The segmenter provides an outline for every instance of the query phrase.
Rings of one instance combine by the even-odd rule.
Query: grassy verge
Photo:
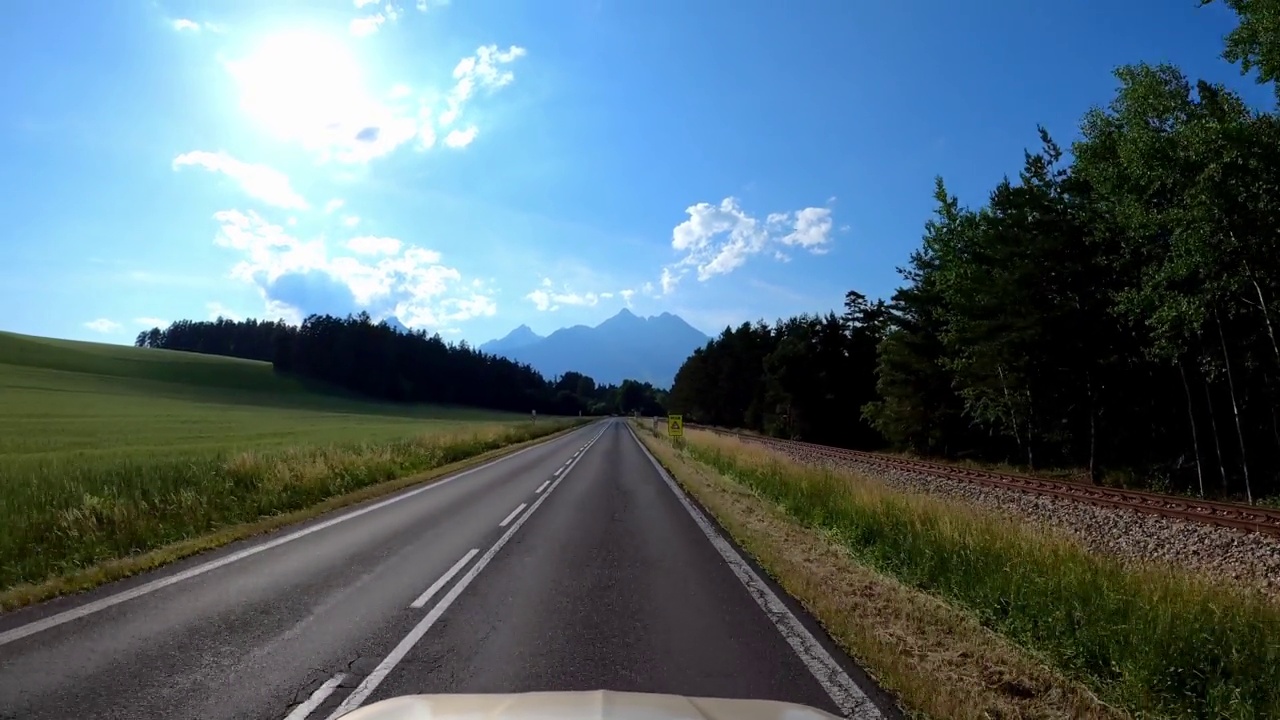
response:
[[[133,575],[197,553],[433,479],[511,452],[581,423],[567,420],[515,427],[493,427],[462,433],[428,435],[395,443],[293,448],[273,452],[241,453],[158,463],[82,467],[59,483],[7,481],[0,489],[0,578],[0,609],[8,610]]]
[[[822,624],[828,633],[876,679],[880,686],[896,695],[907,716],[946,718],[1118,718],[1124,715],[1102,704],[1079,684],[1070,682],[1021,649],[984,627],[970,614],[862,564],[832,535],[800,524],[774,504],[705,465],[677,452],[668,441],[640,434],[645,443],[685,490],[697,499],[762,567]]]
[[[963,611],[983,626],[1048,662],[1056,672],[1093,689],[1104,701],[1142,716],[1262,718],[1280,716],[1280,609],[1256,597],[1236,593],[1189,576],[1162,570],[1131,570],[1070,543],[968,508],[953,507],[934,499],[902,494],[858,475],[804,466],[782,460],[762,448],[701,432],[691,432],[680,456],[725,476],[784,514],[790,521],[833,540],[858,564]]]

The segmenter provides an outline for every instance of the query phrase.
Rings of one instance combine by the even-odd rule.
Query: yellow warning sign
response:
[[[670,437],[683,437],[683,421],[681,415],[668,415],[667,419],[668,433]]]

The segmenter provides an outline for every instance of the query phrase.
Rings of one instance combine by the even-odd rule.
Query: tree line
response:
[[[374,323],[367,313],[345,317],[310,315],[298,327],[281,321],[242,320],[176,321],[165,329],[155,328],[141,332],[134,342],[139,347],[195,352],[271,362],[275,371],[315,379],[379,400],[465,405],[510,411],[565,415],[624,413],[664,414],[665,391],[630,379],[618,385],[597,385],[591,377],[571,371],[549,381],[530,366],[474,349],[465,342],[451,343],[423,331],[401,332],[383,322]]]
[[[1253,109],[1225,85],[1191,81],[1175,66],[1139,64],[1117,69],[1118,91],[1108,104],[1086,111],[1068,154],[1041,127],[1039,148],[1026,154],[1019,176],[1001,180],[980,207],[964,207],[939,178],[934,191],[936,209],[889,302],[870,303],[852,292],[844,316],[806,317],[729,329],[686,361],[671,391],[671,407],[697,420],[864,448],[884,446],[928,455],[1013,462],[1027,467],[1084,467],[1096,481],[1108,475],[1163,488],[1252,499],[1280,492],[1280,351],[1275,318],[1280,289],[1280,116]],[[1280,1],[1229,1],[1242,23],[1228,38],[1225,56],[1259,72],[1259,81],[1273,81],[1280,70]]]
[[[727,329],[718,337],[693,353],[677,372],[668,401],[673,412],[685,413],[690,421],[722,426],[748,428],[778,436],[853,447],[874,447],[883,443],[878,432],[860,417],[862,407],[876,398],[875,373],[877,350],[888,313],[884,302],[870,303],[861,293],[849,292],[843,314],[806,315],[778,321],[773,327],[761,321]]]

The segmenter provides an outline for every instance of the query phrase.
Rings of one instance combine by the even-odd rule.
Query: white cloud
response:
[[[375,317],[396,316],[409,327],[436,327],[496,313],[497,305],[483,285],[465,281],[459,269],[443,265],[440,252],[386,237],[362,237],[352,239],[332,253],[323,238],[304,240],[290,235],[279,225],[273,225],[254,212],[227,210],[214,214],[219,226],[215,244],[238,252],[242,258],[231,270],[231,276],[256,286],[263,297],[270,317],[283,317],[295,323],[312,312],[342,314],[367,310]]]
[[[120,323],[114,321],[106,318],[100,318],[84,323],[84,327],[96,332],[104,334],[109,334],[118,331],[121,327]]]
[[[138,317],[134,319],[134,323],[148,329],[150,328],[157,327],[163,328],[169,325],[169,321],[160,318],[152,317]]]
[[[428,112],[422,113],[422,123],[419,128],[418,133],[419,147],[424,150],[432,148],[436,142],[437,134],[433,126],[430,121],[430,116]]]
[[[335,198],[330,200],[324,205],[324,213],[331,213],[341,208],[345,205],[345,201],[339,198]]]
[[[556,311],[562,306],[582,306],[591,307],[597,305],[600,299],[606,295],[612,298],[612,294],[599,294],[591,292],[583,293],[572,292],[566,287],[559,291],[555,290],[552,281],[548,278],[543,278],[540,287],[525,295],[525,299],[530,300],[538,311]]]
[[[614,297],[614,293],[610,292],[603,292],[599,293],[599,299],[611,299]]]
[[[219,318],[235,321],[239,321],[243,319],[241,315],[231,310],[220,302],[213,301],[206,303],[206,308],[209,320],[216,320]]]
[[[700,281],[731,272],[745,263],[751,257],[773,245],[775,258],[787,262],[791,257],[777,248],[783,246],[802,249],[814,254],[823,254],[831,241],[832,226],[831,209],[827,207],[809,207],[793,212],[771,213],[762,221],[744,211],[734,197],[727,197],[719,204],[699,203],[687,208],[688,219],[676,226],[672,234],[672,248],[685,254],[678,262],[663,269],[660,281],[664,294],[670,293],[689,268],[694,268]]]
[[[380,10],[368,15],[353,19],[349,22],[349,29],[352,34],[358,37],[368,36],[378,31],[384,23],[397,21],[402,13],[402,9],[392,2],[387,2]],[[355,0],[354,4],[357,9],[376,4],[379,0]]]
[[[261,277],[269,281],[289,272],[304,272],[324,267],[327,261],[326,249],[322,240],[303,242],[287,234],[282,227],[268,223],[255,212],[244,213],[236,210],[215,212],[214,218],[220,225],[214,244],[239,251],[246,257],[232,269],[232,277],[248,281]]]
[[[387,18],[381,13],[375,13],[375,14],[350,20],[349,28],[350,32],[357,37],[361,37],[369,35],[377,31]]]
[[[625,289],[618,292],[619,296],[623,299],[627,306],[631,306],[631,299],[635,293],[635,290],[629,289]]]
[[[225,26],[220,24],[209,22],[199,22],[186,18],[177,18],[170,22],[171,27],[178,32],[190,32],[197,33],[203,30],[208,32],[219,33],[225,32]]]
[[[536,289],[525,296],[525,298],[531,301],[539,311],[545,311],[558,309],[558,306],[553,308],[550,294],[544,290]]]
[[[453,70],[454,85],[443,94],[429,88],[418,90],[403,82],[377,87],[370,86],[354,52],[339,40],[300,31],[271,38],[250,55],[223,63],[239,85],[241,108],[275,139],[296,143],[316,154],[322,162],[365,163],[411,144],[424,151],[435,146],[481,89],[493,92],[515,80],[508,66],[526,52],[514,44],[503,51],[495,45],[480,46],[473,55],[460,59]],[[372,15],[350,21],[353,32],[366,34],[400,16],[399,6],[388,2]],[[479,131],[470,125],[451,137],[445,147],[462,148],[474,139]]]
[[[558,302],[568,305],[593,306],[598,304],[600,298],[597,293],[588,292],[583,294],[575,293],[565,293],[554,296]]]
[[[663,268],[660,280],[663,295],[668,294],[673,291],[680,278],[672,274],[670,268]]]
[[[476,126],[472,125],[464,130],[454,130],[449,132],[444,141],[445,145],[452,148],[460,148],[465,147],[473,141],[478,133]]]
[[[427,12],[429,8],[429,4],[438,7],[448,6],[450,4],[450,0],[431,0],[430,4],[428,0],[416,0],[416,7],[419,12]]]
[[[495,90],[514,82],[514,73],[502,68],[527,54],[526,48],[514,45],[509,46],[507,50],[500,50],[496,44],[479,47],[474,55],[463,59],[456,65],[453,74],[456,82],[447,99],[446,108],[439,116],[439,126],[448,127],[457,119],[466,103],[473,95],[477,89]]]
[[[796,212],[792,224],[792,231],[780,239],[782,243],[791,246],[796,246],[806,249],[815,254],[821,254],[827,252],[825,246],[829,243],[833,225],[831,208],[809,207]]]
[[[476,317],[493,317],[497,311],[497,305],[490,297],[476,293],[466,298],[452,298],[444,300],[441,304],[445,312],[440,316],[441,320],[448,322],[455,322],[464,321]]]
[[[293,189],[286,175],[270,167],[242,162],[222,152],[193,151],[177,156],[172,163],[174,169],[189,165],[198,166],[212,172],[220,172],[235,180],[247,194],[268,204],[287,209],[304,209],[308,207],[306,200]]]
[[[347,215],[342,218],[342,224],[348,228],[352,228],[359,224],[360,220],[360,217],[355,215]]]
[[[395,238],[371,236],[362,236],[351,239],[347,242],[346,246],[356,253],[370,255],[393,255],[398,253],[402,246],[401,241]]]

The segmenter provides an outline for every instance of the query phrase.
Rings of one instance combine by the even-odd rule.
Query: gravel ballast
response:
[[[1079,501],[992,486],[901,469],[890,469],[852,459],[835,459],[790,446],[765,442],[771,450],[797,461],[857,472],[901,489],[967,502],[1063,532],[1093,551],[1140,562],[1161,562],[1208,574],[1259,589],[1275,599],[1280,599],[1280,538],[1125,509],[1099,506]]]

